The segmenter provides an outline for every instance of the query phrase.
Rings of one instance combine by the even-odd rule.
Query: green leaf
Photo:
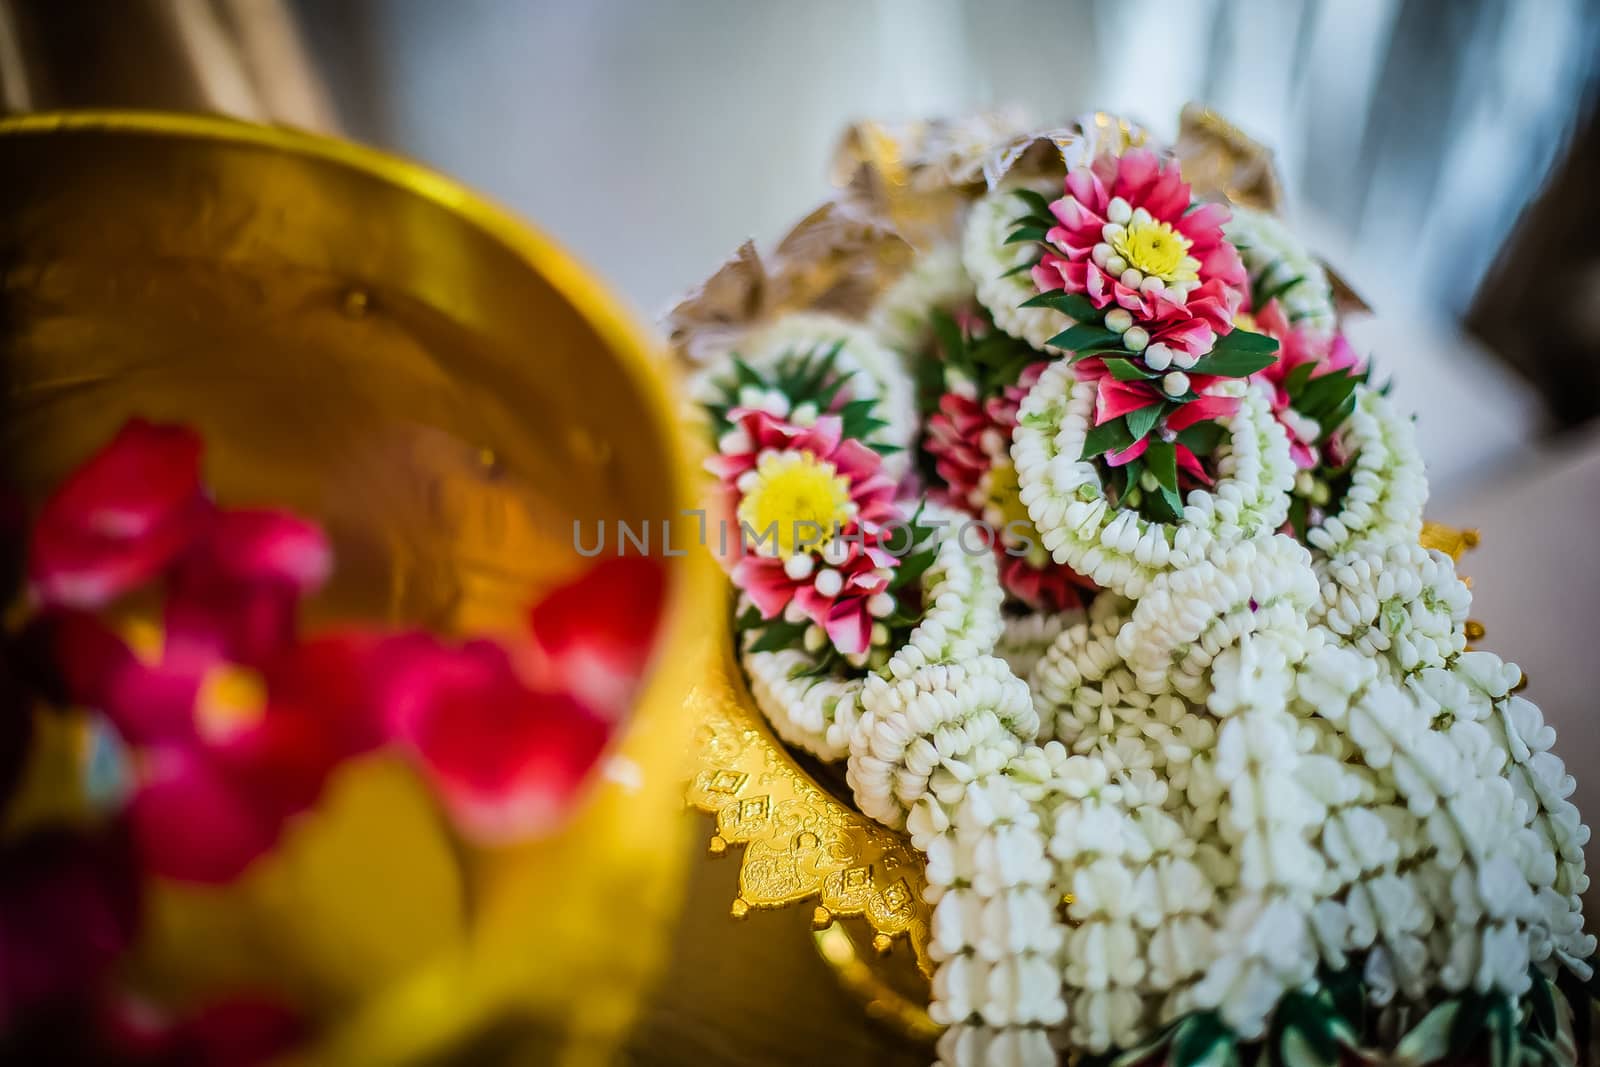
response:
[[[1147,380],[1155,376],[1155,373],[1135,364],[1128,359],[1119,357],[1108,357],[1103,360],[1106,367],[1117,380],[1124,381],[1138,381]]]
[[[1141,440],[1148,435],[1155,426],[1164,410],[1166,405],[1158,402],[1128,413],[1125,417],[1133,443]]]
[[[1275,339],[1241,330],[1235,330],[1218,341],[1212,351],[1198,361],[1190,372],[1234,378],[1246,377],[1276,362],[1278,343]]]
[[[1025,308],[1044,307],[1059,311],[1079,322],[1087,323],[1099,321],[1102,317],[1100,312],[1087,297],[1080,293],[1069,293],[1059,290],[1054,290],[1037,295],[1019,306]]]
[[[1025,243],[1040,243],[1045,240],[1047,231],[1043,227],[1032,225],[1026,225],[1018,228],[1007,237],[1003,243],[1005,245]]]
[[[1101,326],[1085,323],[1077,323],[1049,339],[1046,344],[1075,352],[1091,349],[1108,347],[1123,351],[1120,335]]]
[[[1309,417],[1320,420],[1322,416],[1341,407],[1352,394],[1359,383],[1359,377],[1346,373],[1338,372],[1310,378],[1297,393],[1290,391],[1294,408]],[[1296,373],[1302,368],[1296,367]]]
[[[997,277],[1001,279],[1007,278],[1024,273],[1031,272],[1036,263],[1031,260],[1026,260],[1007,270]]]
[[[757,652],[778,651],[796,646],[803,638],[808,623],[791,623],[779,620],[769,625],[749,647],[748,651]]]
[[[1174,1036],[1169,1062],[1172,1067],[1231,1067],[1238,1064],[1236,1040],[1231,1031],[1211,1012],[1193,1016],[1180,1025]]]
[[[1265,353],[1272,353],[1278,351],[1279,343],[1276,339],[1261,333],[1240,329],[1235,329],[1218,339],[1214,351],[1230,352],[1235,351]]]
[[[731,358],[739,387],[748,386],[765,387],[766,383],[762,376],[752,368],[740,357],[740,356],[736,354]]]
[[[1141,494],[1139,500],[1142,504],[1142,512],[1147,519],[1164,524],[1173,524],[1182,520],[1182,499],[1175,491],[1160,487],[1157,493]]]
[[[1532,967],[1530,988],[1527,998],[1530,1008],[1530,1019],[1537,1032],[1550,1036],[1557,1034],[1558,1015],[1551,984],[1536,967]]]
[[[1517,1067],[1517,1037],[1512,1002],[1508,997],[1498,997],[1490,1006],[1484,1017],[1484,1027],[1489,1033],[1489,1067]]]
[[[1319,420],[1320,433],[1318,438],[1319,442],[1325,440],[1338,430],[1354,411],[1357,402],[1355,395],[1350,395],[1341,406]]]
[[[1090,428],[1085,437],[1085,445],[1081,459],[1089,460],[1109,452],[1120,451],[1134,443],[1124,419],[1118,418]]]
[[[1163,440],[1156,439],[1151,441],[1143,457],[1146,466],[1154,476],[1163,489],[1169,490],[1176,494],[1178,486],[1174,444]]]
[[[1176,441],[1188,448],[1198,456],[1206,456],[1212,453],[1225,435],[1224,427],[1218,421],[1212,420],[1195,424],[1178,433]]]
[[[1023,188],[1015,189],[1015,194],[1028,205],[1031,212],[1047,217],[1052,215],[1049,201],[1040,193],[1034,190]]]
[[[1284,380],[1284,389],[1290,397],[1296,397],[1305,386],[1316,366],[1312,360],[1300,364],[1289,371]]]
[[[1287,281],[1262,291],[1258,294],[1253,295],[1253,305],[1258,308],[1281,296],[1294,287],[1304,281],[1304,276],[1295,276]]]

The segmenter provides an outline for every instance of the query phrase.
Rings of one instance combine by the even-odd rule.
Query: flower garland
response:
[[[1324,267],[1280,220],[1267,213],[1234,206],[1231,217],[1223,226],[1227,239],[1238,251],[1246,268],[1256,307],[1264,306],[1270,298],[1280,301],[1290,322],[1320,331],[1333,331],[1337,321],[1332,287]]]
[[[1025,245],[1010,242],[1019,206],[1019,190],[1041,196],[1060,186],[1044,178],[1025,182],[1007,181],[981,198],[970,209],[962,241],[962,261],[968,275],[974,281],[976,297],[1002,331],[1043,353],[1059,355],[1064,352],[1050,341],[1070,324],[1058,310],[1028,304],[1037,293],[1029,276],[1034,257]]]
[[[935,312],[953,313],[975,300],[974,285],[962,264],[960,246],[953,241],[940,244],[917,258],[910,268],[886,290],[873,307],[868,323],[870,329],[885,345],[914,360],[933,338],[933,316]]]
[[[1304,539],[1313,550],[1327,557],[1336,555],[1363,539],[1385,544],[1415,542],[1420,534],[1428,490],[1424,465],[1410,421],[1397,415],[1385,397],[1377,391],[1363,388],[1356,391],[1356,405],[1335,438],[1341,454],[1353,457],[1348,486],[1334,511],[1304,531]]]
[[[1213,489],[1193,489],[1183,507],[1183,522],[1175,526],[1152,521],[1108,498],[1100,471],[1091,460],[1075,458],[1088,452],[1091,413],[1099,395],[1096,384],[1076,377],[1071,366],[1061,361],[1048,368],[1023,403],[1012,451],[1023,501],[1053,558],[1124,596],[1138,597],[1154,575],[1199,559],[1211,541],[1239,539],[1277,528],[1286,517],[1294,470],[1285,439],[1261,394],[1247,390],[1233,413],[1218,421],[1228,438]]]
[[[860,811],[907,834],[927,858],[941,1063],[1055,1064],[1057,1048],[1133,1061],[1225,1062],[1252,1044],[1329,1063],[1395,1040],[1414,1063],[1439,1062],[1485,1041],[1519,1049],[1531,1063],[1571,1064],[1570,1018],[1594,969],[1595,940],[1582,932],[1584,828],[1539,709],[1513,691],[1521,673],[1465,645],[1470,592],[1449,559],[1417,545],[1428,485],[1409,420],[1399,416],[1344,337],[1327,272],[1276,219],[1192,190],[1174,161],[1109,121],[995,145],[982,192],[950,179],[967,201],[961,239],[923,252],[855,326],[833,317],[794,315],[753,338],[711,413],[721,432],[713,464],[736,513],[835,518],[840,532],[817,546],[791,539],[731,570],[740,592],[741,654],[758,706],[788,743],[843,764]],[[913,525],[911,556],[887,555],[880,537],[901,521]]]

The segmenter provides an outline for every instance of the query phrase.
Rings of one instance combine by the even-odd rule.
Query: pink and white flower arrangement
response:
[[[1104,157],[1067,173],[1064,196],[1048,204],[1056,223],[1044,235],[1047,248],[1032,273],[1039,291],[1086,295],[1107,328],[1120,333],[1125,349],[1140,354],[1151,371],[1188,371],[1234,328],[1233,319],[1246,296],[1247,276],[1238,252],[1226,241],[1222,228],[1230,213],[1219,203],[1196,204],[1175,160],[1163,159],[1151,150],[1136,150],[1119,157]]]
[[[1465,1062],[1493,1046],[1503,1060],[1569,1066],[1576,1060],[1570,1017],[1587,1011],[1600,956],[1582,921],[1584,830],[1548,726],[1517,690],[1518,669],[1466,646],[1471,593],[1448,557],[1418,544],[1427,484],[1413,436],[1346,339],[1328,273],[1279,221],[1256,209],[1233,219],[1227,191],[1272,187],[1256,170],[1221,180],[1210,171],[1242,149],[1231,139],[1193,167],[1131,124],[1097,115],[1077,126],[999,140],[961,177],[912,151],[851,186],[850,197],[882,192],[881,225],[916,218],[903,250],[912,260],[852,329],[882,328],[905,360],[897,393],[918,396],[917,479],[886,483],[872,459],[872,403],[842,398],[803,366],[765,377],[732,360],[713,469],[741,518],[832,520],[860,537],[781,541],[736,560],[741,657],[759,707],[785,741],[843,768],[858,810],[907,836],[925,857],[940,1063],[1055,1066],[1061,1054],[1116,1063]],[[944,525],[932,557],[889,552],[890,531],[910,513]],[[974,525],[1023,534],[1038,552],[964,534]],[[849,260],[853,282],[883,263]],[[817,285],[829,313],[850,302]]]

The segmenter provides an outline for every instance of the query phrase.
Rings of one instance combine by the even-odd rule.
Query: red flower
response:
[[[1007,593],[1033,610],[1055,613],[1086,604],[1098,587],[1090,580],[1065,567],[1048,560],[1041,563],[1027,555],[1010,555],[1002,544],[997,546],[1001,582]]]
[[[940,398],[938,412],[929,418],[923,446],[935,460],[936,470],[946,487],[935,494],[943,502],[991,523],[1002,583],[1009,594],[1036,610],[1058,611],[1081,602],[1084,591],[1094,589],[1093,584],[1067,567],[1055,563],[1042,548],[1035,532],[1033,550],[1020,556],[1007,551],[1008,546],[1021,547],[1012,536],[1012,523],[1023,523],[1033,530],[1019,496],[1010,450],[1021,402],[1048,364],[1044,360],[1025,366],[1017,381],[982,401],[951,391]]]
[[[585,702],[615,719],[624,715],[650,660],[665,598],[665,575],[659,561],[644,557],[618,557],[596,564],[576,580],[556,588],[534,603],[529,615],[530,633],[553,671],[552,684],[579,695]]]
[[[664,601],[664,574],[657,560],[627,557],[605,561],[539,599],[529,611],[529,641],[473,641],[453,646],[423,633],[402,635],[385,640],[371,668],[375,706],[383,734],[406,749],[427,776],[459,829],[476,842],[494,844],[531,837],[554,830],[572,810],[636,692],[650,659]]]
[[[1221,231],[1230,213],[1216,203],[1193,206],[1190,186],[1182,180],[1176,160],[1163,160],[1149,150],[1133,150],[1120,157],[1101,157],[1090,167],[1075,168],[1066,175],[1065,196],[1050,205],[1059,224],[1046,233],[1050,247],[1032,273],[1039,290],[1085,294],[1097,309],[1123,308],[1147,334],[1149,344],[1198,358],[1210,351],[1217,337],[1232,331],[1234,316],[1244,299],[1249,277],[1237,252]]]
[[[496,844],[548,832],[566,816],[605,749],[612,722],[567,692],[521,676],[505,647],[484,640],[453,647],[421,634],[392,639],[381,658],[379,701],[387,731],[413,754],[462,832],[480,843]],[[626,600],[612,609],[627,611]]]
[[[29,576],[34,593],[42,603],[87,607],[101,606],[158,575],[189,546],[205,523],[210,508],[199,484],[201,441],[191,429],[134,419],[125,424],[113,440],[73,473],[46,502],[32,535]]]
[[[1288,378],[1295,369],[1306,364],[1313,364],[1310,379],[1341,371],[1359,371],[1363,361],[1341,333],[1321,331],[1305,325],[1293,326],[1277,300],[1271,300],[1253,315],[1258,331],[1279,341],[1279,358],[1252,377],[1269,385],[1274,412],[1289,437],[1292,456],[1299,469],[1312,469],[1322,461],[1315,443],[1321,428],[1315,421],[1296,412],[1288,390]]]
[[[321,581],[327,570],[327,547],[316,527],[283,512],[220,512],[172,571],[161,629],[146,634],[155,647],[135,649],[123,635],[95,616],[66,608],[48,612],[38,621],[74,701],[104,712],[134,752],[136,780],[128,814],[142,858],[152,872],[179,880],[228,881],[277,841],[286,820],[314,802],[331,767],[371,736],[358,724],[357,706],[333,703],[341,685],[320,686],[306,676],[343,675],[359,670],[366,647],[343,637],[299,646],[295,640],[294,615],[299,598]]]

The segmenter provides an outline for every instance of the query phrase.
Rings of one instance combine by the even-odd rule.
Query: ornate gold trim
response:
[[[688,698],[698,725],[697,768],[687,794],[689,805],[716,816],[716,833],[709,842],[712,855],[722,855],[732,845],[743,845],[738,894],[730,913],[740,919],[756,908],[775,908],[814,899],[819,902],[812,921],[819,930],[828,927],[836,917],[864,917],[876,933],[874,948],[887,954],[901,937],[908,939],[920,970],[931,975],[932,965],[927,953],[931,911],[924,897],[926,882],[923,861],[906,839],[854,810],[816,784],[770,730],[754,704],[724,636]]]

